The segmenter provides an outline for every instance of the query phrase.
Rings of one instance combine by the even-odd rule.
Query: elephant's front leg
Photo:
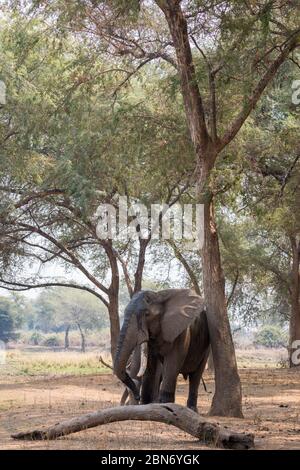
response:
[[[175,402],[175,397],[177,378],[182,367],[186,354],[186,335],[184,334],[177,338],[175,342],[172,350],[168,355],[164,357],[163,368],[163,373],[162,380],[160,388],[159,401],[162,403]]]
[[[160,390],[159,397],[159,402],[162,403],[168,403],[175,402],[175,397],[177,378],[178,374],[177,371],[172,371],[168,370],[163,372],[163,377]]]
[[[157,382],[156,378],[157,374],[157,368],[159,364],[158,358],[149,351],[148,358],[147,367],[144,375],[142,380],[141,397],[141,404],[145,404],[152,403],[155,399],[157,395],[157,388],[156,390]]]

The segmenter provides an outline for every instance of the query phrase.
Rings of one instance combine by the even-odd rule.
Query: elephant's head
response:
[[[136,400],[139,401],[139,393],[135,384],[126,371],[126,367],[129,357],[136,346],[141,345],[141,365],[138,377],[144,374],[147,364],[147,347],[150,331],[152,336],[160,335],[163,341],[171,343],[185,330],[204,309],[204,303],[202,298],[189,289],[168,289],[157,292],[151,291],[140,291],[134,295],[125,310],[124,320],[119,339],[117,351],[114,363],[114,371],[117,376],[132,392]]]

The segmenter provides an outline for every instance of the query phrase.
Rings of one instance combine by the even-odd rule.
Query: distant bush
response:
[[[276,325],[266,325],[261,327],[259,331],[255,334],[254,343],[257,345],[272,348],[286,347],[288,343],[288,336],[286,332],[280,326]]]
[[[48,336],[43,342],[43,346],[52,347],[57,347],[61,345],[61,343],[57,335],[50,335],[52,336]]]
[[[29,339],[30,344],[37,345],[38,345],[42,344],[45,340],[44,336],[40,333],[36,331],[34,331],[31,335]]]

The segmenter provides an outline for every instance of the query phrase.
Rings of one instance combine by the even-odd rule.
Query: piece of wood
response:
[[[128,420],[151,421],[164,423],[175,426],[193,436],[208,445],[224,448],[233,449],[248,449],[254,447],[254,435],[248,434],[233,432],[199,415],[193,411],[183,406],[172,403],[164,404],[153,404],[134,406],[120,406],[101,410],[58,423],[48,428],[19,433],[11,435],[14,439],[25,440],[51,440],[90,428],[109,423]]]
[[[104,360],[100,354],[99,358],[99,362],[103,364],[105,367],[111,369],[109,370],[113,370],[113,367],[105,361]]]

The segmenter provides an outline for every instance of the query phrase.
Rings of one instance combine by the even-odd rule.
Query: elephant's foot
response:
[[[197,413],[198,413],[198,409],[196,405],[191,405],[187,404],[187,407],[193,411]]]
[[[159,398],[159,402],[162,403],[173,403],[175,400],[175,394],[174,392],[170,392],[162,390],[160,392]]]

